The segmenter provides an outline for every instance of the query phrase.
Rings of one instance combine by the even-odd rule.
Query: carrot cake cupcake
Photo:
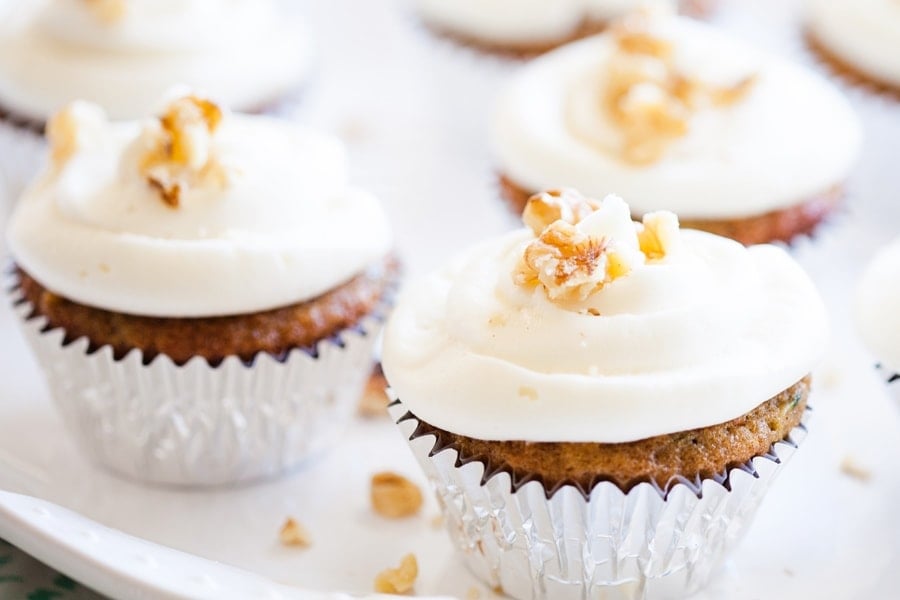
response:
[[[813,48],[840,73],[857,82],[865,83],[877,89],[889,91],[900,99],[900,21],[900,3],[895,0],[812,0],[808,5],[808,37]]]
[[[897,398],[900,399],[900,237],[879,251],[866,268],[858,286],[855,315],[859,331],[865,344],[876,357],[879,368],[884,374]]]
[[[783,249],[767,245],[748,247],[706,232],[680,229],[675,214],[662,211],[645,214],[641,223],[632,222],[628,206],[615,195],[598,202],[565,189],[533,196],[524,213],[526,228],[472,247],[437,273],[405,289],[387,326],[382,361],[395,401],[390,408],[443,501],[449,528],[471,569],[489,584],[516,598],[595,598],[612,587],[642,590],[648,597],[681,598],[702,586],[752,516],[764,491],[805,430],[802,421],[810,386],[810,373],[827,343],[826,311],[811,281]]]
[[[493,51],[528,55],[540,53],[565,43],[603,30],[610,21],[648,3],[647,0],[502,0],[415,0],[416,7],[423,20],[436,30],[471,45]],[[707,12],[713,0],[667,0],[661,4],[672,7],[678,6],[685,12],[696,15]]]
[[[843,183],[850,172],[860,149],[861,129],[852,108],[836,88],[810,71],[749,47],[708,26],[682,18],[655,14],[636,14],[616,23],[608,32],[555,50],[525,66],[502,96],[493,121],[493,140],[503,193],[519,212],[532,192],[552,187],[573,186],[594,197],[621,192],[638,216],[661,208],[676,212],[684,226],[705,229],[749,244],[789,239],[811,231],[841,200]]]
[[[30,141],[38,140],[47,118],[71,100],[82,99],[99,104],[112,119],[136,119],[159,110],[158,100],[174,85],[186,84],[214,96],[235,110],[258,111],[273,106],[295,92],[309,73],[311,52],[308,34],[292,19],[284,19],[272,0],[76,0],[22,2],[7,10],[0,31],[0,118],[5,127],[0,127],[0,142],[7,138],[20,152],[15,165],[6,164],[3,172],[18,190],[34,173],[39,161],[32,152],[29,165],[22,165],[21,140],[31,132]]]
[[[218,484],[276,474],[326,443],[337,427],[352,414],[372,367],[372,350],[395,274],[390,230],[381,206],[372,195],[348,185],[343,147],[336,140],[270,117],[229,114],[211,101],[192,95],[174,100],[158,118],[111,124],[98,106],[77,101],[56,114],[47,124],[52,162],[18,202],[8,229],[8,243],[16,265],[13,289],[29,339],[49,381],[51,392],[75,437],[96,461],[132,478],[173,484]]]

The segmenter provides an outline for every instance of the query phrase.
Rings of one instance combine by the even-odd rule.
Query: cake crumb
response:
[[[417,514],[421,508],[423,502],[423,498],[418,486],[399,474],[388,472],[382,472],[374,474],[371,481],[371,502],[374,509],[378,514],[390,518],[402,518]]]
[[[872,476],[871,471],[861,466],[850,456],[845,456],[840,465],[840,469],[842,473],[852,478],[862,482],[868,482]]]
[[[281,543],[286,546],[295,547],[309,547],[311,544],[311,538],[308,531],[299,523],[294,519],[289,516],[286,520],[280,531],[279,536]]]
[[[439,529],[443,527],[445,523],[445,518],[442,514],[438,514],[432,518],[431,522],[431,526],[436,529]]]
[[[415,555],[410,553],[403,557],[399,567],[386,569],[376,576],[374,584],[375,591],[380,593],[401,594],[406,594],[412,590],[416,579],[418,575],[418,564]]]
[[[364,389],[358,405],[358,414],[365,418],[374,418],[386,416],[389,399],[385,391],[387,387],[387,383],[379,363],[374,369]]]
[[[474,587],[470,587],[466,595],[466,600],[481,600],[481,594],[480,590]]]

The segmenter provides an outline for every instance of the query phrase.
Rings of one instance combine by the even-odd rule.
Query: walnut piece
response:
[[[376,576],[374,584],[375,591],[379,593],[398,594],[406,594],[412,590],[416,579],[418,575],[418,564],[414,554],[408,554],[402,558],[399,568],[389,568],[383,571]]]
[[[121,20],[125,16],[127,5],[125,0],[85,0],[88,8],[99,20],[106,24],[113,24]]]
[[[142,158],[139,167],[141,173],[152,187],[158,190],[163,201],[172,208],[179,207],[182,191],[190,187],[207,185],[222,188],[229,183],[229,173],[215,155],[212,145],[213,136],[223,117],[222,110],[211,101],[193,96],[186,96],[172,102],[156,123],[144,132],[147,151]]]
[[[649,261],[660,260],[673,251],[679,241],[679,223],[675,214],[667,211],[659,211],[645,214],[641,222],[638,226],[638,234],[639,248]]]
[[[662,260],[678,248],[680,243],[678,218],[672,212],[662,211],[645,214],[642,223],[632,221],[628,207],[619,197],[609,196],[602,202],[586,198],[572,189],[564,192],[538,194],[530,198],[522,217],[537,237],[525,246],[513,275],[514,283],[524,287],[543,287],[549,300],[563,302],[582,302],[611,282],[650,262]],[[601,313],[588,305],[577,310],[595,317]]]
[[[555,190],[550,190],[536,194],[529,198],[522,215],[523,221],[536,235],[540,235],[546,227],[558,220],[562,220],[574,225],[599,208],[599,202],[585,197],[576,190],[566,188]]]
[[[377,513],[388,518],[402,518],[417,514],[421,508],[423,502],[423,498],[418,486],[399,474],[388,472],[381,472],[373,475],[371,482],[371,490],[370,494],[372,506]]]
[[[100,107],[93,104],[81,101],[75,101],[67,105],[55,114],[48,120],[45,133],[49,143],[51,163],[53,167],[58,169],[64,166],[75,153],[89,145],[91,141],[99,137],[107,122],[104,112]]]
[[[627,273],[629,269],[615,252],[609,251],[608,242],[605,238],[596,238],[581,231],[575,226],[561,219],[546,227],[537,239],[527,246],[515,275],[515,281],[520,285],[531,285],[542,284],[551,300],[584,300],[607,283]]]
[[[675,49],[670,41],[658,36],[652,31],[652,15],[640,13],[627,17],[611,28],[616,48],[610,60],[607,79],[601,101],[604,108],[623,135],[621,155],[626,162],[642,165],[658,161],[672,142],[688,133],[690,120],[695,112],[707,106],[726,106],[738,102],[749,92],[756,80],[755,76],[745,77],[733,85],[720,87],[699,81],[681,74],[674,63]]]
[[[297,547],[307,547],[311,545],[311,537],[306,529],[294,519],[289,517],[286,520],[280,531],[279,536],[281,543],[286,546]]]

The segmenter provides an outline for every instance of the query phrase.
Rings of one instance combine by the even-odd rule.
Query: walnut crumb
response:
[[[306,529],[294,519],[289,517],[286,520],[280,531],[279,536],[281,543],[286,546],[297,547],[307,547],[311,545],[311,537]]]
[[[374,474],[371,481],[371,502],[374,509],[378,514],[390,518],[402,518],[417,514],[421,508],[423,502],[423,498],[418,486],[399,474],[388,472],[382,472]]]
[[[113,24],[124,18],[127,7],[125,0],[85,0],[87,6],[94,16],[102,22],[106,24]]]
[[[872,475],[871,471],[859,465],[853,457],[849,456],[845,456],[840,464],[840,468],[841,472],[848,476],[861,482],[867,482],[871,479]]]
[[[385,391],[387,387],[387,383],[380,367],[376,367],[371,375],[364,389],[358,405],[358,411],[359,415],[365,418],[374,418],[386,416],[389,399]]]
[[[155,125],[145,130],[143,142],[147,149],[140,162],[139,169],[150,185],[158,191],[164,203],[173,208],[178,208],[184,190],[193,186],[208,185],[223,188],[229,183],[230,173],[215,156],[212,145],[212,137],[223,117],[223,111],[211,101],[194,96],[186,96],[171,103]]]
[[[375,591],[379,593],[400,594],[406,594],[412,590],[416,579],[418,575],[418,564],[414,554],[408,554],[402,558],[399,568],[387,568],[376,576],[374,584]]]
[[[480,600],[482,596],[480,590],[474,587],[468,589],[466,596],[466,600]]]
[[[438,529],[443,528],[445,522],[445,518],[442,514],[438,514],[433,517],[430,523],[433,528]]]

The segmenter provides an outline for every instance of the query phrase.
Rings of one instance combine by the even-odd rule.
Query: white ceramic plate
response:
[[[413,551],[421,564],[417,594],[466,597],[473,588],[490,597],[455,560],[449,541],[432,520],[439,512],[431,500],[420,517],[402,521],[381,520],[369,508],[368,485],[372,472],[390,468],[425,484],[399,434],[387,420],[354,423],[335,452],[312,460],[284,479],[246,487],[201,491],[148,488],[118,479],[85,462],[64,432],[7,306],[0,307],[0,488],[27,496],[0,493],[0,535],[78,580],[116,598],[316,598],[336,591],[369,594],[376,573]],[[834,345],[817,379],[810,435],[768,497],[750,533],[701,598],[887,598],[900,588],[900,417],[852,333],[847,314],[855,274],[876,246],[897,232],[900,221],[900,179],[891,165],[900,151],[900,107],[853,92],[869,136],[863,164],[853,186],[852,211],[839,218],[814,241],[801,244],[795,251],[827,296],[835,322]],[[485,140],[489,108],[500,83],[515,65],[437,41],[392,0],[334,0],[306,5],[321,44],[321,70],[296,118],[343,135],[352,150],[356,180],[381,194],[396,225],[398,246],[412,273],[422,273],[465,244],[505,230],[514,223],[495,193]],[[720,20],[743,35],[807,59],[789,25],[790,2],[730,2]],[[277,533],[286,516],[294,516],[312,532],[313,546],[302,551],[279,545]],[[841,467],[848,460],[870,474],[865,481],[847,475]]]

